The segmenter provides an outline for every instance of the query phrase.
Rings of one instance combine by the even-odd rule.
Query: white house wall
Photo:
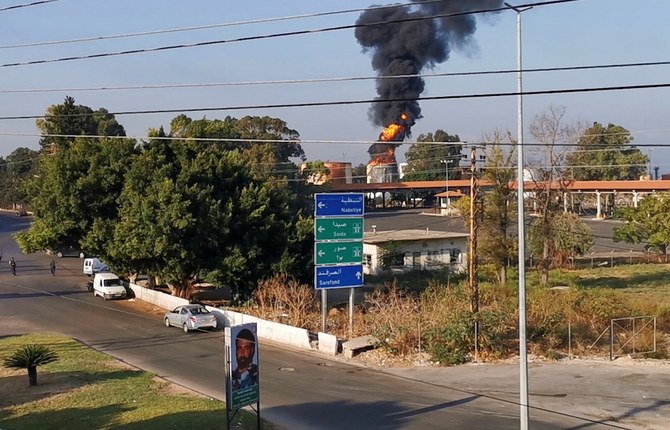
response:
[[[423,270],[429,270],[442,268],[446,265],[450,265],[455,271],[464,271],[467,265],[466,257],[467,245],[467,238],[449,238],[445,239],[431,239],[412,241],[395,241],[393,246],[397,248],[397,252],[404,252],[404,263],[403,270],[412,270],[414,266],[413,261],[413,252],[421,252],[419,259],[419,268]],[[375,274],[382,270],[380,258],[383,254],[383,249],[389,242],[381,244],[373,244],[364,242],[363,247],[364,258],[370,255],[369,264],[364,264],[364,270],[366,274]],[[450,261],[450,255],[449,250],[457,248],[460,252],[460,257],[455,261]],[[429,252],[434,252],[439,250],[439,255],[433,256],[429,256]],[[401,269],[399,266],[394,268]]]

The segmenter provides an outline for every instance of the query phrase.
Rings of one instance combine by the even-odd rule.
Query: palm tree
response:
[[[29,386],[37,386],[37,366],[46,364],[57,360],[58,358],[56,353],[47,347],[40,345],[28,345],[16,351],[9,357],[4,360],[4,366],[11,368],[28,368]]]

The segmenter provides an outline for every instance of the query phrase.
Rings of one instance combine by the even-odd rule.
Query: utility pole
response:
[[[520,418],[520,430],[528,430],[529,424],[528,364],[527,349],[527,336],[525,266],[525,227],[524,194],[524,168],[523,109],[522,50],[521,13],[533,7],[519,8],[505,2],[504,4],[516,13],[517,55],[517,84],[518,96],[517,111],[518,124],[517,137],[518,141],[517,162],[518,242],[518,260],[519,282],[518,290],[519,300],[519,393]]]
[[[470,194],[470,229],[469,252],[469,266],[468,270],[469,274],[469,283],[471,296],[470,311],[475,315],[474,338],[475,361],[478,361],[478,343],[479,325],[478,321],[479,303],[479,291],[477,271],[478,267],[477,242],[478,225],[477,218],[477,201],[478,187],[476,179],[476,149],[473,145],[471,149],[471,171]]]

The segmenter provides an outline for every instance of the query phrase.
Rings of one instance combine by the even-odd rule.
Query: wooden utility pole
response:
[[[469,283],[471,296],[470,307],[470,311],[475,315],[474,338],[475,361],[478,361],[478,344],[479,324],[478,320],[479,304],[479,293],[477,272],[478,268],[477,241],[478,226],[477,217],[477,200],[478,188],[476,178],[476,147],[471,147],[471,172],[470,195],[470,230],[468,271],[469,275]]]

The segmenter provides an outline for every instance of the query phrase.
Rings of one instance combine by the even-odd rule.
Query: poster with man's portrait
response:
[[[259,398],[259,378],[257,332],[257,326],[255,322],[226,328],[225,334],[228,354],[228,381],[227,385],[229,409],[238,409],[244,406],[257,403]]]

